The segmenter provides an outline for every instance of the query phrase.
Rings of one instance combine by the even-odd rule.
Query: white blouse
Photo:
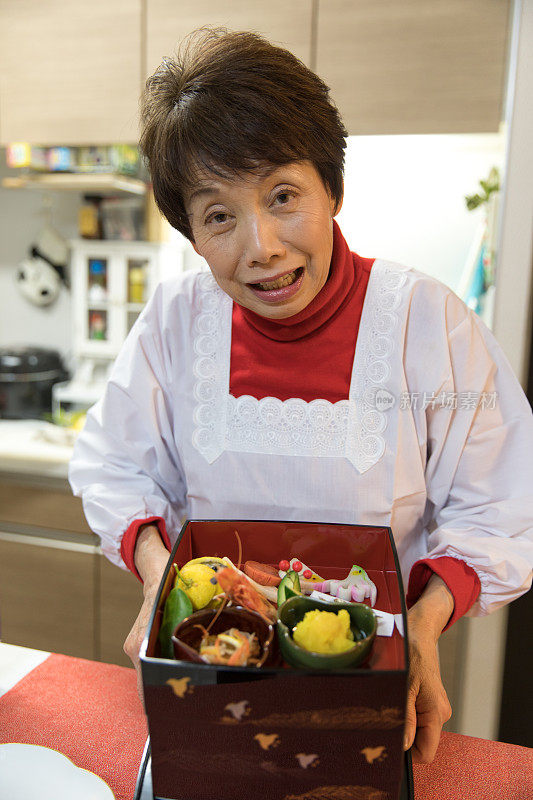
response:
[[[405,583],[415,560],[426,557],[452,556],[463,560],[477,571],[482,591],[470,614],[487,614],[529,589],[533,556],[533,418],[529,404],[499,345],[484,324],[443,284],[410,268],[378,260],[373,265],[362,311],[348,398],[340,401],[236,397],[229,393],[232,302],[208,273],[186,273],[160,285],[128,337],[115,364],[103,398],[90,411],[74,452],[69,475],[74,494],[81,495],[89,525],[102,539],[103,553],[121,567],[120,538],[133,520],[163,516],[172,544],[177,538],[183,517],[261,519],[391,525]]]

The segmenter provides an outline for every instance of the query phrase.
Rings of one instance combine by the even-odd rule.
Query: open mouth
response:
[[[260,282],[249,284],[255,289],[265,291],[272,291],[289,286],[298,280],[303,273],[304,267],[299,267],[293,271],[282,276],[274,281],[264,282]]]

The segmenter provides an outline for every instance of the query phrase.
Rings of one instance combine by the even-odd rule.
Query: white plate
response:
[[[114,794],[106,783],[92,772],[79,768],[65,756],[56,750],[39,746],[15,743],[0,745],[0,797],[12,800],[27,800],[35,798],[39,800],[103,800],[114,800]]]

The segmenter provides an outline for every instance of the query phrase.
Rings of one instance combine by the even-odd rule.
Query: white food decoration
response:
[[[326,580],[315,588],[320,591],[346,601],[363,602],[365,598],[370,598],[370,603],[372,607],[375,605],[377,597],[377,588],[364,569],[356,565],[353,565],[346,579],[341,581],[335,580]]]

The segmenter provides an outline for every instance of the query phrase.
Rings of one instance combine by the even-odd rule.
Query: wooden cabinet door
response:
[[[95,573],[97,554],[97,547],[16,534],[0,533],[0,620],[2,640],[7,643],[91,659],[96,656],[95,597]]]
[[[102,661],[132,667],[132,662],[123,650],[123,644],[140,610],[143,599],[142,585],[132,573],[125,571],[114,565],[104,556],[100,554],[98,563],[99,577],[98,583],[99,631],[99,659]]]
[[[262,34],[272,41],[289,49],[306,64],[311,63],[312,0],[267,0],[234,0],[224,3],[214,0],[147,0],[146,35],[146,77],[152,74],[165,56],[172,56],[181,40],[194,29],[204,25],[224,26],[234,30],[251,30]]]
[[[67,482],[59,484],[54,478],[49,482],[29,478],[24,481],[20,476],[10,479],[3,475],[0,479],[0,528],[21,533],[42,531],[44,537],[50,532],[55,536],[67,532],[74,535],[80,534],[84,537],[93,537],[85,518],[81,499],[73,496]],[[93,536],[95,545],[97,540]]]
[[[32,0],[0,0],[0,142],[26,141],[36,144],[104,144],[136,142],[138,137],[138,101],[141,84],[141,0],[47,0],[43,3]]]
[[[498,131],[501,118],[506,66],[510,0],[352,0],[319,0],[316,71],[328,84],[350,134],[418,134]]]

